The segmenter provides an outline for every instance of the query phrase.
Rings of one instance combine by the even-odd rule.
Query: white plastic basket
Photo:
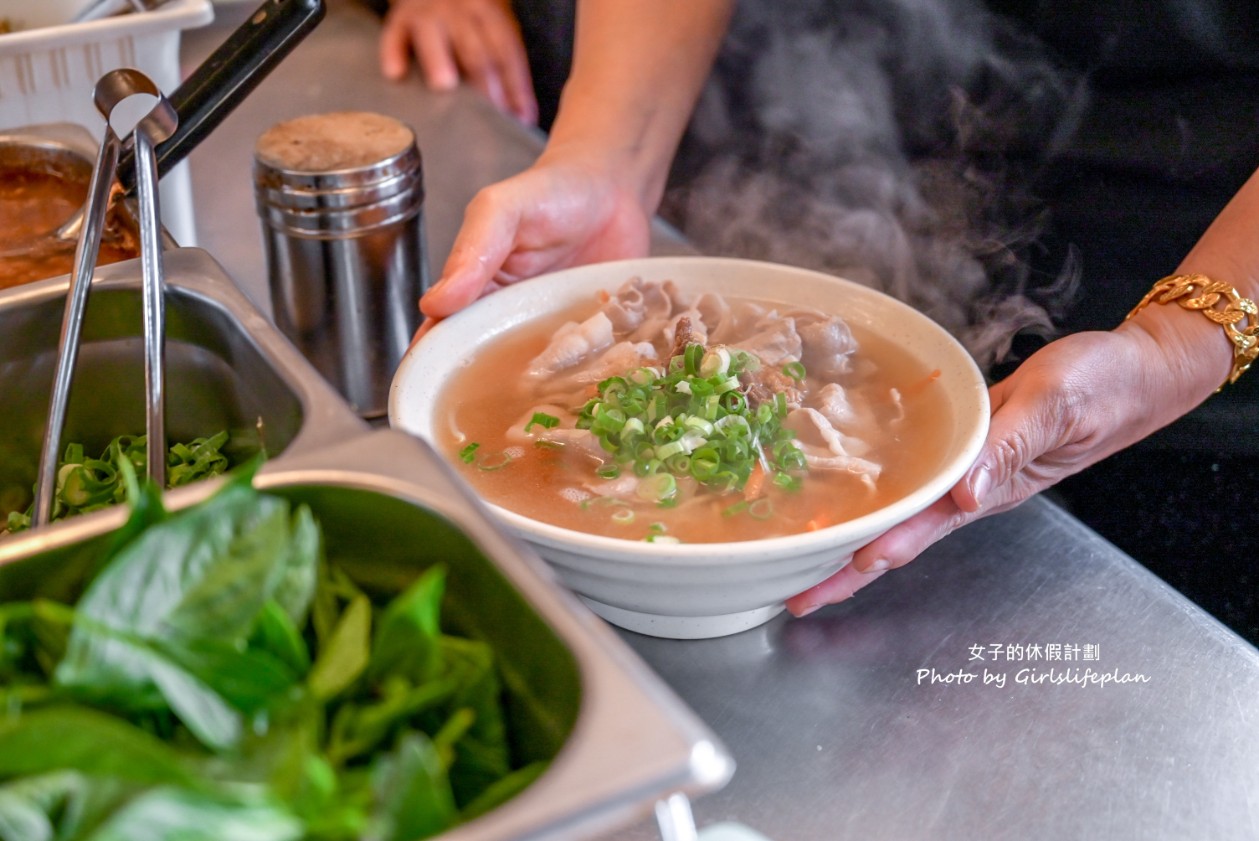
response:
[[[93,102],[92,92],[97,80],[109,70],[130,66],[146,74],[165,92],[173,91],[182,80],[179,57],[180,31],[208,24],[215,16],[210,0],[172,0],[154,10],[76,24],[66,24],[89,0],[0,0],[0,19],[7,19],[16,31],[0,36],[0,130],[49,123],[69,122],[79,124],[99,138],[104,123]],[[162,223],[180,245],[195,245],[191,183],[186,164],[181,164],[164,176],[161,183]]]

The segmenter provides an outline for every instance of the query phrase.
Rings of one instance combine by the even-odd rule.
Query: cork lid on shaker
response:
[[[404,153],[415,141],[414,134],[408,126],[390,117],[374,113],[346,111],[304,116],[277,124],[262,134],[256,144],[255,155],[259,162],[275,169],[296,172],[313,173],[368,168]]]
[[[283,208],[344,207],[385,199],[402,192],[422,195],[422,167],[414,133],[406,124],[387,116],[369,112],[347,111],[302,116],[273,125],[257,139],[254,154],[255,183],[261,203]]]

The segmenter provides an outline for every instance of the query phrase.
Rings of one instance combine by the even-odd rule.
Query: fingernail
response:
[[[814,612],[824,605],[821,603],[815,603],[804,606],[798,609],[794,608],[789,608],[789,612],[796,618],[802,618]]]
[[[862,568],[858,568],[858,571],[867,574],[875,573],[885,571],[890,568],[890,560],[884,557],[878,557]]]
[[[992,478],[989,470],[986,468],[980,468],[973,474],[969,490],[976,503],[982,506],[985,497],[991,488]]]
[[[452,73],[442,72],[440,71],[433,74],[429,81],[430,87],[437,91],[450,91],[455,89],[458,85],[458,76]]]

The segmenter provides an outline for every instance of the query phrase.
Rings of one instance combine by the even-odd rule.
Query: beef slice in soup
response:
[[[938,465],[952,419],[930,372],[894,343],[830,313],[707,292],[690,296],[675,284],[633,278],[613,294],[556,320],[538,320],[497,339],[448,388],[441,399],[451,421],[445,446],[467,463],[463,474],[487,501],[525,516],[567,528],[630,540],[721,542],[785,535],[832,525],[878,509],[914,489]]]

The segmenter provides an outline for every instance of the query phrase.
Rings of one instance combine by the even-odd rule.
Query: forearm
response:
[[[1140,331],[1151,339],[1158,352],[1154,358],[1163,360],[1172,389],[1168,394],[1168,409],[1175,408],[1172,419],[1197,405],[1212,394],[1232,371],[1234,351],[1222,328],[1199,313],[1188,311],[1175,304],[1160,305],[1153,302],[1120,329]],[[1234,197],[1177,267],[1176,274],[1201,274],[1234,287],[1243,298],[1259,301],[1259,172],[1255,172]],[[1240,326],[1256,324],[1253,317]],[[1255,376],[1259,371],[1252,371],[1245,376]]]
[[[577,30],[573,66],[543,158],[558,156],[579,159],[614,173],[650,213],[658,205],[673,156],[718,49],[732,9],[732,0],[581,0],[577,10]]]

